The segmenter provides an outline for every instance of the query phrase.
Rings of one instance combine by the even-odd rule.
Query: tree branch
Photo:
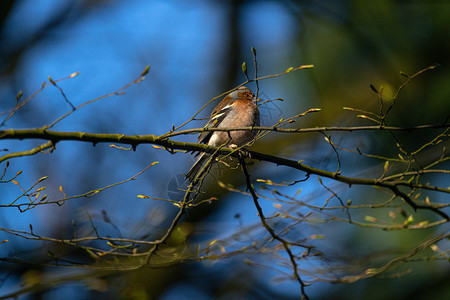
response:
[[[55,144],[60,141],[70,140],[75,141],[91,142],[95,144],[108,142],[115,143],[129,144],[134,148],[140,144],[152,144],[161,146],[172,152],[175,149],[182,150],[207,152],[212,154],[217,153],[223,155],[230,155],[239,158],[239,153],[232,149],[217,147],[213,147],[203,144],[190,143],[171,140],[164,136],[148,135],[131,135],[117,134],[73,132],[69,132],[51,131],[44,128],[26,129],[16,130],[12,129],[0,131],[0,139],[39,139],[50,140]],[[265,161],[297,169],[304,172],[328,178],[351,185],[355,185],[378,186],[384,188],[389,189],[415,209],[424,209],[431,210],[448,220],[450,220],[449,216],[440,210],[432,206],[417,204],[398,189],[398,186],[406,186],[412,188],[416,185],[408,181],[381,181],[377,179],[350,177],[306,165],[298,161],[293,160],[253,151],[249,151],[251,157],[256,160]],[[450,189],[443,188],[432,186],[422,185],[421,188],[447,193],[450,193]],[[229,131],[235,129],[222,129],[222,131]]]
[[[291,250],[291,244],[284,239],[277,235],[267,222],[262,209],[258,201],[258,197],[251,182],[249,173],[246,167],[245,159],[241,158],[240,160],[244,174],[246,179],[247,189],[251,194],[253,200],[262,224],[264,228],[268,231],[272,238],[280,242],[283,246],[290,259],[293,269],[293,275],[300,285],[302,297],[301,298],[302,300],[304,299],[308,300],[309,298],[306,293],[305,290],[306,285],[301,278],[298,272],[297,262],[295,261],[295,257]]]

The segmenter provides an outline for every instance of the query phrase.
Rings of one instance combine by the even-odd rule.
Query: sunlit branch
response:
[[[315,67],[312,65],[303,65],[295,68],[291,67],[286,70],[283,72],[275,74],[264,76],[258,78],[252,79],[248,79],[244,82],[234,88],[223,93],[211,99],[206,103],[190,118],[179,126],[172,126],[172,130],[167,133],[168,134],[173,133],[171,132],[177,131],[195,119],[197,115],[201,112],[212,102],[217,99],[222,97],[239,88],[240,87],[252,82],[258,82],[265,79],[273,78],[285,75],[289,73],[304,69],[309,69]]]
[[[105,134],[98,134],[79,132],[67,132],[51,131],[42,129],[6,130],[0,131],[0,139],[43,139],[50,140],[55,144],[59,141],[70,140],[97,143],[104,142],[129,144],[135,147],[140,144],[153,144],[162,146],[168,149],[173,149],[193,151],[204,151],[212,154],[216,152],[222,155],[230,154],[235,157],[239,157],[239,153],[232,149],[207,146],[209,145],[174,141],[166,138],[161,139],[159,136],[151,135],[139,135]],[[304,171],[308,174],[313,174],[328,178],[351,185],[364,185],[377,186],[389,189],[404,200],[415,209],[426,209],[431,210],[447,219],[450,219],[445,213],[432,206],[416,204],[404,193],[398,189],[399,186],[418,187],[439,192],[450,193],[450,188],[443,188],[435,186],[417,184],[406,181],[401,181],[387,182],[376,179],[350,177],[309,166],[300,162],[267,154],[252,151],[248,151],[253,159],[270,162]]]
[[[106,190],[123,184],[127,182],[135,180],[149,168],[157,164],[159,162],[153,162],[142,170],[136,174],[131,177],[121,181],[99,188],[80,194],[72,196],[67,197],[66,195],[62,198],[56,200],[52,200],[48,198],[38,201],[33,201],[21,203],[15,203],[21,198],[27,195],[27,191],[28,192],[37,185],[41,181],[39,181],[26,191],[20,196],[10,203],[6,204],[0,204],[0,207],[9,208],[13,207],[18,209],[22,212],[33,208],[39,205],[49,205],[53,204],[62,205],[66,201],[82,198],[87,198],[92,197]]]
[[[0,113],[0,116],[7,114],[7,117],[1,122],[0,127],[3,127],[8,120],[20,109],[24,106],[41,92],[49,86],[46,81],[44,81],[39,89],[23,101],[20,101],[20,97],[21,98],[23,94],[21,91],[17,96],[17,102],[14,108],[6,112]],[[55,84],[62,81],[75,77],[75,76],[79,75],[79,72],[75,72],[66,77],[59,79],[55,80],[49,79],[51,81]]]
[[[53,143],[50,141],[32,149],[24,151],[10,153],[2,156],[0,158],[0,163],[8,159],[19,157],[29,156],[33,155],[42,151],[53,147]]]
[[[281,128],[277,126],[265,126],[243,127],[212,128],[199,128],[180,130],[169,133],[159,136],[165,138],[189,134],[193,134],[210,131],[226,131],[249,130],[261,130],[285,133],[310,133],[333,132],[345,132],[368,131],[411,131],[427,129],[435,129],[448,128],[450,127],[450,123],[447,124],[433,125],[432,124],[409,127],[381,126],[372,125],[370,126],[332,126],[308,128]]]
[[[145,76],[149,70],[149,66],[147,66],[145,70],[140,74],[138,78],[129,83],[113,92],[107,94],[93,99],[85,102],[75,107],[69,102],[72,106],[72,110],[64,114],[48,125],[44,126],[44,128],[48,128],[47,129],[52,127],[77,110],[83,107],[96,102],[103,99],[114,96],[120,96],[125,94],[125,92],[124,91],[133,85],[139,83],[145,79]],[[59,88],[63,95],[65,98],[65,96],[61,88]],[[66,101],[68,101],[66,97]]]
[[[405,254],[394,259],[385,264],[380,267],[367,269],[365,272],[359,275],[351,276],[347,276],[333,280],[329,280],[330,282],[339,283],[352,283],[360,280],[377,276],[392,269],[393,266],[399,264],[403,264],[409,259],[414,256],[418,253],[426,249],[430,246],[436,243],[449,237],[450,235],[449,233],[437,236],[421,244],[413,249],[409,251]]]

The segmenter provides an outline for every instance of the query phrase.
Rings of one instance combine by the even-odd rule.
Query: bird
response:
[[[220,103],[216,106],[204,128],[221,128],[244,127],[260,126],[260,114],[256,102],[257,98],[251,90],[244,86],[242,86],[226,95]],[[239,131],[205,131],[200,133],[198,137],[198,143],[201,143],[216,147],[223,146],[228,146],[230,149],[240,147],[255,139],[258,132],[257,130],[243,130]],[[209,159],[211,154],[202,152],[197,159],[185,176],[190,182],[194,181],[205,162]]]

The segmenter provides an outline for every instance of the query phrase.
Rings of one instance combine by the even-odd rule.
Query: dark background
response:
[[[257,49],[260,76],[278,73],[292,66],[314,64],[315,68],[260,82],[261,97],[285,99],[262,107],[263,125],[271,125],[279,120],[314,107],[321,108],[321,112],[301,119],[296,125],[301,127],[370,124],[355,118],[354,113],[343,110],[343,106],[378,111],[379,101],[369,86],[382,87],[388,99],[404,80],[399,71],[411,74],[437,62],[440,68],[425,73],[406,87],[388,120],[388,125],[403,126],[444,123],[450,112],[449,98],[450,8],[448,1],[162,1],[40,0],[16,1],[2,0],[0,6],[0,112],[13,108],[19,89],[28,97],[50,76],[56,80],[79,70],[80,76],[59,83],[69,100],[76,105],[114,91],[139,76],[148,63],[152,68],[144,81],[127,89],[125,95],[108,98],[79,110],[57,125],[54,130],[138,134],[162,134],[185,121],[210,99],[244,81],[240,65],[246,60],[251,77],[253,73],[251,45]],[[161,162],[136,180],[92,198],[71,201],[62,206],[38,207],[25,213],[9,208],[0,208],[0,227],[28,231],[30,223],[39,234],[69,238],[73,234],[72,220],[89,229],[88,212],[104,235],[155,238],[164,231],[175,210],[169,204],[135,197],[140,194],[162,197],[175,197],[181,175],[195,159],[185,154],[172,155],[147,145],[128,152],[100,145],[67,142],[58,144],[55,153],[11,160],[10,174],[24,170],[19,182],[29,186],[42,176],[50,176],[45,184],[50,197],[60,198],[59,185],[70,196],[131,177],[153,161]],[[29,298],[106,299],[118,294],[125,299],[211,299],[250,299],[297,298],[298,286],[289,280],[279,280],[281,267],[269,256],[260,256],[259,262],[271,267],[261,268],[245,265],[242,257],[215,262],[186,264],[171,268],[126,273],[121,276],[94,276],[55,285]],[[306,289],[313,299],[440,299],[449,294],[448,268],[443,261],[412,262],[413,273],[397,279],[373,279],[350,285],[335,285],[319,282]],[[323,246],[337,261],[353,254],[362,256],[387,249],[400,252],[418,244],[435,232],[431,230],[407,232],[352,229],[343,225],[321,224],[298,229],[298,235],[324,234]],[[227,192],[212,184],[208,187],[222,202],[189,212],[188,219],[195,229],[195,241],[223,238],[259,221],[250,198]],[[254,144],[254,150],[297,159],[318,167],[333,170],[337,168],[334,153],[319,134],[305,135],[272,134]],[[48,124],[70,109],[56,88],[48,87],[9,120],[3,128],[32,128]],[[350,146],[358,146],[362,151],[390,155],[397,151],[390,135],[366,133],[333,134],[334,141]],[[56,277],[77,272],[19,264],[2,263],[0,295],[18,289],[30,270]],[[0,240],[9,239],[8,243],[0,244],[0,256],[30,261],[46,261],[47,253],[38,243],[16,238],[1,231]],[[304,174],[262,163],[251,169],[256,178],[269,178],[278,181],[304,178]],[[343,171],[355,176],[372,177],[384,162],[357,158],[343,165]],[[308,201],[321,201],[328,196],[315,178],[283,191],[291,195],[300,188]],[[343,198],[369,202],[378,200],[379,194],[336,186]],[[435,131],[418,135],[400,135],[402,142],[414,149],[436,135]],[[19,151],[38,145],[36,141],[1,142],[0,148]],[[1,186],[0,195],[7,203],[19,193],[18,188]],[[52,251],[78,257],[76,250],[50,245]],[[236,173],[224,172],[224,179],[243,187]],[[195,141],[195,136],[179,136],[176,140]],[[443,186],[449,178],[431,178]],[[191,128],[203,126],[204,121],[188,124]],[[268,211],[275,210],[271,202],[263,206]],[[213,107],[208,107],[200,116],[206,117]],[[318,265],[301,267],[313,272]]]

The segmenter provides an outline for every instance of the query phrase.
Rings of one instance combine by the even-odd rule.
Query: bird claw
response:
[[[243,148],[239,150],[239,154],[241,158],[251,158],[251,154],[247,149]]]
[[[251,158],[251,154],[250,153],[247,149],[243,148],[240,148],[242,149],[239,149],[238,154],[239,152],[239,156],[240,158],[244,158],[248,157]],[[240,147],[235,144],[229,144],[229,148],[233,149],[234,150],[239,148]]]

